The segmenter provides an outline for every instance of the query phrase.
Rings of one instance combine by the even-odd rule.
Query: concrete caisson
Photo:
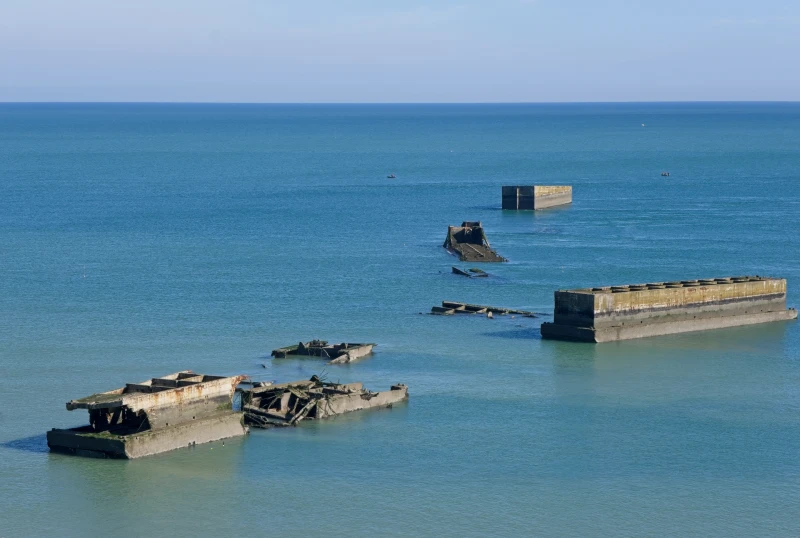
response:
[[[515,210],[538,210],[560,205],[570,204],[572,201],[572,186],[502,186],[502,209]]]
[[[591,342],[604,342],[793,319],[797,319],[797,310],[786,308],[786,280],[752,276],[651,283],[647,284],[603,287],[556,291],[553,323],[543,323],[541,329],[543,338]]]
[[[136,458],[203,443],[244,435],[248,432],[242,413],[232,411],[232,397],[237,386],[246,376],[225,377],[199,374],[187,370],[137,383],[128,383],[124,387],[67,402],[67,410],[86,409],[89,413],[89,425],[67,429],[53,429],[47,432],[47,442],[50,450],[84,456],[120,458]]]

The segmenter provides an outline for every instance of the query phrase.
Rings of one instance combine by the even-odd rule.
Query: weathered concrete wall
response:
[[[756,277],[742,277],[738,283],[727,279],[676,282],[668,284],[660,283],[560,291],[555,292],[554,322],[560,324],[599,327],[619,324],[628,321],[652,320],[662,317],[668,317],[670,321],[703,315],[744,314],[771,311],[785,310],[786,283],[785,279],[763,279]]]
[[[502,186],[502,208],[513,210],[537,210],[560,205],[568,204],[572,202],[572,186]]]
[[[125,443],[126,457],[131,458],[136,458],[168,451],[194,444],[201,444],[228,438],[242,436],[249,432],[243,423],[243,414],[227,412],[198,421],[160,430],[152,430],[129,436]]]
[[[537,197],[552,195],[571,194],[572,190],[572,186],[534,186],[534,196]]]
[[[150,429],[155,430],[175,426],[189,422],[200,420],[211,415],[217,414],[222,410],[231,409],[231,397],[225,394],[214,397],[207,397],[200,400],[189,401],[185,403],[177,405],[171,405],[151,408],[146,411]]]
[[[790,309],[785,311],[759,313],[755,314],[711,317],[669,322],[632,324],[621,326],[614,326],[596,329],[588,327],[580,327],[550,323],[544,323],[541,330],[543,338],[598,343],[690,332],[717,329],[756,324],[797,319],[798,314],[796,310]]]
[[[769,313],[789,313],[781,316],[762,316],[765,320],[792,319],[796,312],[786,310],[786,281],[782,279],[751,277],[727,278],[568,290],[555,292],[554,323],[542,325],[542,336],[557,338],[569,333],[576,339],[599,341],[595,334],[590,340],[585,331],[567,331],[564,326],[599,331],[612,328],[626,338],[669,333],[659,332],[667,328],[642,330],[644,325],[671,324],[672,329],[688,330],[684,326],[674,324],[689,321],[705,328],[745,324],[729,320],[722,322],[712,321],[718,318],[744,316],[740,321],[762,319],[749,317]]]
[[[157,430],[151,430],[123,436],[106,433],[100,434],[93,433],[89,427],[63,430],[55,428],[47,433],[47,442],[51,450],[85,456],[120,458],[136,458],[168,451],[194,444],[199,444],[244,435],[249,431],[243,424],[243,413],[233,413],[229,411],[218,413],[200,420]]]
[[[241,382],[244,376],[234,376],[215,379],[198,384],[193,384],[159,392],[123,392],[124,388],[68,402],[67,410],[82,409],[112,409],[118,407],[126,406],[132,411],[157,407],[177,405],[194,400],[200,400],[210,397],[226,395],[230,398],[235,390],[236,385]],[[143,383],[137,385],[148,386]]]
[[[52,451],[72,454],[80,456],[93,457],[126,458],[124,443],[121,436],[99,436],[91,431],[89,426],[83,428],[67,429],[53,429],[47,432],[46,436],[48,446]]]

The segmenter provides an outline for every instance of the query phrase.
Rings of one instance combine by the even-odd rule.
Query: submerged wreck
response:
[[[325,382],[313,375],[310,380],[278,384],[257,385],[243,392],[242,399],[246,422],[257,427],[292,426],[305,419],[321,419],[345,413],[371,408],[389,407],[408,398],[408,387],[403,384],[393,385],[389,391],[373,392],[365,389],[361,383],[342,384]]]
[[[471,268],[467,270],[463,270],[457,267],[453,266],[452,269],[452,273],[460,276],[464,276],[470,278],[487,277],[490,275],[483,270],[476,268]]]
[[[232,410],[232,398],[237,386],[246,376],[227,377],[198,374],[188,370],[138,383],[130,383],[121,388],[70,401],[66,405],[67,410],[86,409],[89,413],[89,425],[67,429],[53,429],[47,432],[47,444],[51,450],[85,456],[119,458],[136,458],[188,446],[244,435],[248,432],[243,420],[243,414]]]
[[[373,349],[377,344],[373,343],[350,343],[328,344],[328,342],[323,340],[313,340],[305,343],[301,342],[296,345],[284,347],[276,349],[271,352],[272,357],[277,358],[286,358],[290,356],[313,357],[318,357],[328,359],[330,364],[342,364],[351,362],[361,358],[371,353]]]
[[[537,317],[535,313],[527,311],[480,305],[448,301],[442,301],[442,307],[436,306],[432,307],[431,314],[438,315],[472,314],[501,315],[519,315],[523,317],[529,317],[533,318]]]
[[[464,221],[460,227],[452,226],[448,226],[447,236],[445,241],[443,247],[453,254],[458,255],[461,261],[478,262],[504,262],[508,260],[499,255],[492,249],[486,236],[484,230],[480,221]]]

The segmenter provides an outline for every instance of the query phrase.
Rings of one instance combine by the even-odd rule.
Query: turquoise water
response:
[[[352,536],[797,536],[800,530],[800,328],[793,322],[597,345],[541,341],[538,319],[447,318],[419,315],[445,299],[552,312],[552,291],[558,288],[745,274],[786,276],[790,305],[800,305],[800,104],[629,104],[625,105],[347,106],[166,105],[0,105],[0,536],[244,535],[257,534]],[[64,410],[66,400],[185,368],[286,382],[324,371],[332,380],[359,381],[381,391],[400,381],[410,386],[409,404],[284,430],[254,431],[249,437],[132,461],[91,460],[47,453],[44,431],[84,423],[86,414]],[[448,274],[455,261],[441,247],[448,224],[482,219],[491,243],[511,263],[486,266],[491,278],[470,280]],[[271,361],[270,349],[312,338],[380,343],[373,357],[350,365],[326,367],[315,361]],[[573,205],[534,214],[499,210],[501,184],[573,184]]]

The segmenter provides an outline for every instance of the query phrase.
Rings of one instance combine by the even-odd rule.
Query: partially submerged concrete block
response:
[[[543,323],[541,329],[543,338],[592,342],[604,342],[793,319],[797,319],[797,310],[786,308],[786,280],[753,276],[652,283],[648,284],[602,287],[555,291],[554,323]]]
[[[89,425],[70,429],[53,429],[47,433],[47,442],[51,450],[87,456],[125,458],[134,458],[158,453],[182,447],[247,434],[247,429],[243,423],[243,414],[232,411],[232,397],[237,386],[246,376],[225,377],[197,374],[191,371],[183,371],[139,383],[129,383],[125,387],[67,402],[67,410],[84,409],[89,411]]]
[[[342,384],[325,382],[314,376],[309,380],[278,384],[268,384],[243,391],[243,409],[248,423],[259,427],[282,426],[292,426],[305,419],[321,419],[345,413],[371,408],[389,407],[408,398],[408,387],[403,384],[393,385],[389,391],[373,392],[365,389],[361,383]]]
[[[442,301],[442,307],[436,306],[432,307],[431,314],[438,315],[470,314],[499,315],[519,315],[523,317],[528,317],[533,318],[538,317],[532,312],[505,308],[448,301]]]
[[[502,186],[502,209],[517,210],[538,210],[559,205],[568,204],[572,202],[572,186]]]
[[[279,348],[272,351],[271,355],[275,358],[300,357],[318,357],[328,360],[330,364],[342,364],[352,362],[372,353],[373,348],[378,344],[372,343],[348,343],[330,344],[326,341],[322,340],[313,340],[308,342],[301,342],[296,345]]]
[[[453,254],[458,255],[461,261],[480,262],[504,262],[508,260],[499,255],[491,248],[480,221],[464,221],[460,227],[454,226],[448,226],[447,236],[445,241],[443,247]]]

